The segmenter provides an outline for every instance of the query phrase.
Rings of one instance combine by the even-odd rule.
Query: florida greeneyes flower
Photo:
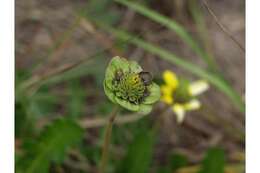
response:
[[[183,121],[185,116],[185,112],[199,109],[201,105],[199,100],[196,97],[207,90],[209,86],[207,82],[203,80],[196,81],[191,83],[188,81],[184,79],[179,79],[174,72],[167,70],[163,72],[163,77],[165,84],[161,85],[161,91],[162,93],[161,100],[165,103],[171,106],[176,115],[178,123],[184,122]]]
[[[131,111],[135,111],[140,113],[145,114],[149,113],[152,109],[153,104],[160,99],[160,87],[152,81],[152,75],[148,72],[144,72],[140,66],[134,61],[128,61],[125,59],[117,56],[112,59],[109,64],[106,70],[105,79],[103,84],[105,93],[112,102],[118,104],[123,107]]]

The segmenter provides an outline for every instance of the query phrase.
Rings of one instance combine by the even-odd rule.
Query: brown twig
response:
[[[46,73],[44,73],[40,75],[35,75],[33,76],[29,79],[24,82],[21,86],[22,89],[25,89],[30,88],[34,86],[36,86],[42,82],[50,78],[51,77],[56,76],[62,73],[70,70],[82,64],[91,59],[91,56],[90,58],[86,58],[79,61],[75,63],[65,64],[60,67],[57,68],[50,71]]]
[[[220,21],[213,11],[210,7],[207,1],[206,0],[202,0],[202,1],[204,5],[208,11],[209,13],[213,18],[217,24],[221,29],[235,44],[244,52],[245,52],[245,48],[239,43],[231,33]]]
[[[80,124],[82,128],[95,128],[104,126],[107,123],[108,119],[106,118],[98,118],[92,119],[86,118],[88,119],[83,119],[79,121],[79,125]],[[142,118],[147,115],[137,114],[127,114],[129,115],[117,116],[116,119],[115,117],[114,124],[119,124],[117,125],[128,123],[134,122]]]

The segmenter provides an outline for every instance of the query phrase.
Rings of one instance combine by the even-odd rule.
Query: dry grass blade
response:
[[[97,118],[93,119],[81,119],[79,122],[82,128],[95,128],[104,126],[107,122],[107,118]],[[134,122],[142,118],[147,115],[135,114],[128,114],[130,115],[118,116],[116,117],[114,121],[114,124],[119,124],[117,125],[128,123]]]
[[[206,0],[202,0],[203,3],[206,8],[217,24],[221,29],[235,44],[244,52],[245,52],[245,48],[240,44],[242,43],[239,43],[227,28],[222,24],[213,11],[210,7],[207,1]]]

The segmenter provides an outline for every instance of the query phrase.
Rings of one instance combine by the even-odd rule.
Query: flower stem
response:
[[[112,131],[113,124],[116,116],[118,112],[119,108],[117,105],[113,110],[108,120],[108,121],[105,131],[105,137],[102,149],[102,153],[100,165],[99,169],[99,173],[104,173],[105,168],[108,157],[108,153],[110,142]]]

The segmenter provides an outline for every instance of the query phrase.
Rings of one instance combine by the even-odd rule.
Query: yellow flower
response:
[[[176,74],[168,70],[166,70],[163,74],[163,78],[166,84],[161,86],[161,94],[162,92],[161,100],[167,104],[173,104],[173,100],[174,100],[172,96],[177,87],[178,87],[179,83],[179,82],[177,78]]]
[[[173,97],[172,97],[168,95],[163,95],[162,97],[161,95],[161,100],[167,104],[171,105],[172,103],[173,105]]]
[[[178,79],[175,73],[172,72],[168,70],[166,70],[163,74],[163,78],[166,84],[166,85],[170,87],[174,90],[178,87],[179,83]]]
[[[199,109],[201,105],[200,101],[195,98],[197,96],[209,89],[209,84],[204,80],[200,80],[193,82],[189,83],[180,81],[175,73],[171,71],[167,70],[163,72],[163,79],[165,83],[165,84],[161,85],[161,101],[169,105],[171,105],[173,111],[176,115],[176,118],[178,123],[182,123],[185,117],[185,113],[188,111],[191,111]]]
[[[174,90],[173,89],[171,86],[167,85],[163,85],[159,88],[161,88],[161,94],[162,92],[161,100],[167,104],[171,104],[173,103],[173,99],[172,95]]]

